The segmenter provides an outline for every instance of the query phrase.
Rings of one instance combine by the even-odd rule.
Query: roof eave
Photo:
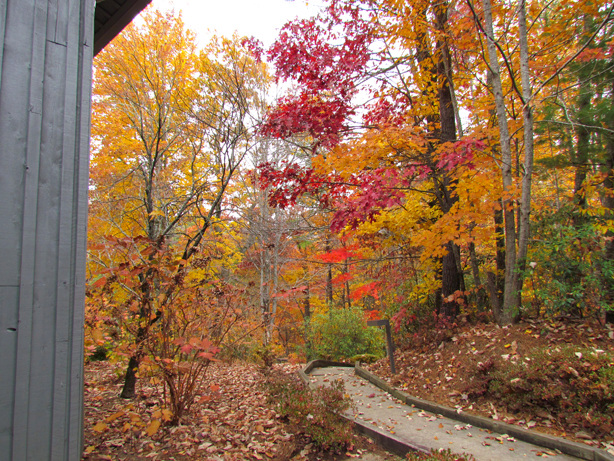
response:
[[[94,55],[98,54],[101,50],[131,22],[152,0],[129,0],[116,7],[111,16],[102,21],[102,25],[99,29],[95,31],[94,44]],[[98,4],[105,0],[97,0],[97,6],[96,10],[97,20],[103,13],[99,14],[100,8]],[[112,2],[116,5],[118,3]]]

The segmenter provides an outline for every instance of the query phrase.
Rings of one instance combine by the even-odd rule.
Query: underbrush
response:
[[[349,308],[345,309],[334,309],[328,312],[314,315],[311,321],[311,328],[309,334],[309,340],[312,347],[308,358],[318,358],[336,361],[347,360],[356,356],[365,354],[379,358],[383,356],[383,346],[384,342],[383,333],[379,329],[367,326],[364,311],[358,308]]]
[[[353,435],[351,423],[340,415],[351,407],[350,397],[345,396],[343,381],[334,381],[330,387],[319,387],[315,389],[310,389],[305,386],[297,379],[283,375],[271,375],[266,385],[270,403],[274,405],[278,414],[299,431],[311,439],[314,445],[321,450],[337,452],[345,451],[352,446]]]
[[[604,351],[570,346],[562,346],[532,352],[523,359],[508,363],[503,367],[489,363],[487,367],[477,373],[478,377],[477,383],[481,383],[485,394],[492,399],[498,399],[512,411],[546,411],[555,420],[577,431],[584,431],[594,436],[610,436],[614,431],[614,356]]]
[[[391,321],[395,334],[395,339],[401,347],[419,350],[429,349],[442,343],[450,341],[463,326],[470,324],[475,325],[492,323],[491,314],[482,312],[469,315],[465,313],[453,318],[438,314],[434,312],[425,312],[421,311],[417,314],[409,311],[405,309],[401,309],[398,313],[391,317]]]

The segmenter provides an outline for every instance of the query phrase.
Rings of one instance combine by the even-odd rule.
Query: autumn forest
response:
[[[160,419],[176,425],[190,413],[212,362],[240,361],[304,363],[315,358],[370,361],[383,358],[383,336],[378,329],[365,327],[368,319],[389,319],[397,345],[402,346],[425,329],[444,330],[462,322],[507,326],[518,322],[591,319],[603,325],[614,313],[614,5],[606,0],[526,1],[458,0],[330,0],[318,16],[288,23],[268,49],[252,37],[214,37],[199,46],[179,15],[167,15],[150,8],[96,58],[94,73],[89,208],[86,325],[86,356],[111,360],[121,368],[121,397],[134,398],[142,381],[161,390]]]

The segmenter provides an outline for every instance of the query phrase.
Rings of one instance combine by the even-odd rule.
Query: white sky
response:
[[[262,41],[266,48],[272,44],[281,28],[285,23],[298,17],[305,18],[315,15],[323,4],[321,0],[152,0],[153,7],[163,11],[174,10],[181,10],[183,19],[187,27],[198,35],[206,40],[211,31],[216,31],[219,35],[230,36],[236,31],[240,36],[253,36]]]

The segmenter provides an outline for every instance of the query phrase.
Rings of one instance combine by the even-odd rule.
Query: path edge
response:
[[[355,431],[370,438],[382,448],[401,457],[405,457],[407,453],[416,451],[430,453],[429,449],[420,445],[408,442],[383,431],[378,428],[360,421],[348,415],[340,415],[344,418],[352,423]],[[314,368],[337,367],[343,367],[354,368],[356,373],[356,365],[345,362],[337,362],[326,360],[317,359],[310,362],[302,369],[297,371],[301,380],[306,387],[310,387],[309,374]]]
[[[600,449],[569,441],[561,438],[538,433],[513,425],[483,417],[469,414],[461,411],[408,395],[404,392],[398,390],[391,386],[383,380],[363,368],[358,363],[354,365],[355,374],[367,380],[382,390],[408,405],[412,405],[415,407],[478,427],[502,434],[507,434],[519,440],[546,448],[557,450],[565,454],[589,461],[614,461],[614,456]],[[321,367],[325,365],[314,365],[305,373],[305,378],[308,382],[307,374],[314,368]],[[339,365],[327,365],[328,366],[341,366]]]

